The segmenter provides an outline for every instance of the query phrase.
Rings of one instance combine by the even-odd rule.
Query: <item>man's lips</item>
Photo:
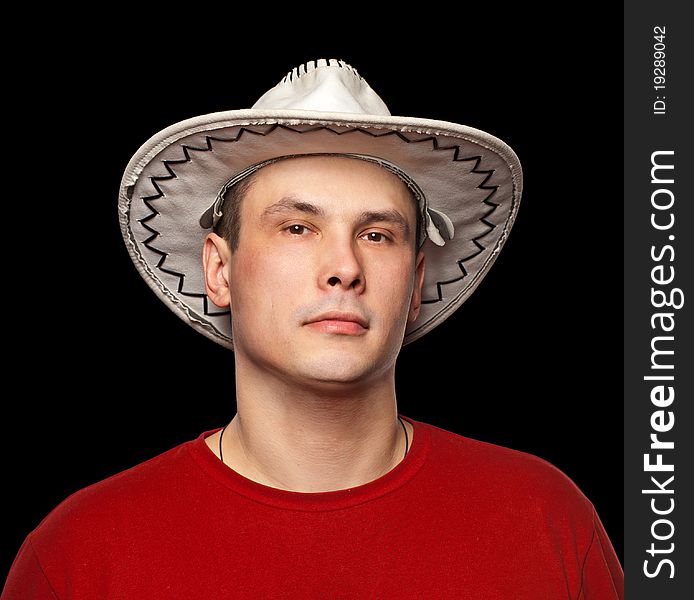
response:
[[[306,325],[312,329],[320,332],[349,335],[357,335],[365,333],[368,328],[368,322],[362,317],[354,313],[344,313],[335,311],[331,311],[317,316],[309,320]]]

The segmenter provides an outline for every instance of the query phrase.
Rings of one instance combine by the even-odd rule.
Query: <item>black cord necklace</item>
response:
[[[402,418],[398,414],[398,419],[402,426],[405,436],[406,445],[405,446],[405,452],[403,458],[406,456],[409,448],[409,438],[407,430]],[[220,435],[219,442],[219,451],[220,461],[224,462],[222,450],[222,441],[224,433],[226,429],[230,423],[227,423],[222,430]]]
[[[406,440],[405,451],[403,457],[404,458],[407,454],[409,447],[409,439],[407,430],[405,425],[403,421],[399,415],[398,414],[398,419],[400,422],[402,426],[403,430],[405,434],[405,442]]]

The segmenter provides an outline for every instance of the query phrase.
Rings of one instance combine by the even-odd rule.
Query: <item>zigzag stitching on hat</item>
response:
[[[179,178],[170,165],[187,163],[192,161],[192,157],[188,151],[202,152],[213,151],[212,141],[229,142],[237,142],[246,131],[255,135],[266,135],[276,128],[277,124],[263,134],[242,128],[235,138],[221,138],[213,136],[205,136],[206,146],[202,148],[181,144],[185,159],[165,159],[161,161],[169,175],[151,176],[149,178],[150,182],[157,192],[157,194],[144,197],[141,198],[143,202],[152,213],[138,221],[150,231],[158,235],[158,232],[146,226],[144,223],[160,213],[149,203],[165,196],[157,182]],[[146,241],[151,241],[151,237]]]
[[[439,146],[438,138],[433,137],[429,137],[419,140],[407,140],[411,143],[415,143],[423,141],[431,141],[434,149],[438,151],[454,150],[453,161],[458,162],[475,161],[475,164],[469,173],[482,174],[487,174],[482,182],[476,186],[477,189],[486,190],[490,190],[490,192],[481,202],[488,205],[492,208],[479,220],[491,229],[471,241],[475,241],[487,235],[496,225],[486,220],[495,210],[500,205],[490,201],[491,197],[495,194],[498,189],[498,185],[487,186],[486,183],[490,180],[494,173],[494,169],[486,170],[479,170],[478,167],[481,161],[481,156],[459,158],[460,152],[460,146],[456,145],[452,146]]]
[[[491,201],[492,196],[498,191],[498,185],[486,186],[486,182],[490,180],[495,170],[481,171],[472,171],[480,174],[487,173],[487,175],[483,181],[477,186],[478,189],[491,191],[481,202],[491,207],[488,212],[483,215],[479,220],[490,228],[488,231],[473,239],[473,243],[477,244],[478,241],[490,233],[494,229],[496,228],[496,224],[490,222],[486,219],[498,208],[499,204]],[[464,260],[469,260],[478,254],[477,253]],[[480,250],[484,249],[480,244]]]
[[[486,174],[486,176],[483,181],[477,185],[477,189],[486,190],[490,190],[490,192],[481,202],[491,207],[479,220],[487,226],[488,230],[470,241],[479,249],[478,251],[456,261],[461,272],[461,276],[449,280],[436,283],[437,294],[437,298],[428,300],[422,300],[421,304],[434,304],[443,300],[443,286],[451,284],[461,280],[468,276],[468,272],[463,263],[470,261],[486,249],[479,241],[490,233],[496,228],[496,224],[489,222],[488,218],[497,208],[500,205],[491,201],[492,196],[497,192],[499,185],[493,185],[489,186],[485,184],[490,180],[494,173],[494,169],[484,170],[478,169],[482,159],[480,155],[471,157],[459,158],[460,154],[460,145],[446,146],[440,146],[437,138],[431,137],[419,141],[431,140],[435,150],[454,150],[453,161],[460,162],[470,161],[475,160],[475,164],[469,173]]]
[[[178,278],[177,293],[183,296],[198,298],[203,298],[203,308],[205,316],[218,316],[229,314],[229,310],[211,312],[207,294],[183,291],[185,275],[173,270],[168,269],[163,266],[169,254],[160,250],[151,244],[160,234],[146,223],[160,213],[152,206],[151,202],[166,196],[157,181],[164,181],[179,178],[170,165],[181,164],[192,161],[192,157],[189,151],[204,152],[213,150],[212,142],[234,142],[239,140],[244,133],[248,133],[265,136],[279,125],[276,124],[264,133],[241,128],[236,136],[231,138],[223,138],[212,136],[205,136],[205,144],[203,148],[181,144],[185,159],[165,159],[161,161],[169,175],[152,176],[148,179],[158,194],[140,198],[150,211],[149,215],[139,220],[141,226],[153,234],[142,242],[151,251],[160,256],[159,262],[154,266],[161,271]]]
[[[502,233],[497,243],[501,245],[506,238],[513,223],[514,217],[507,221],[507,226]],[[517,185],[514,178],[512,181],[512,189],[511,198],[512,202],[518,197]],[[415,329],[408,334],[411,336],[417,332],[424,328],[430,323],[432,322],[432,318],[427,321],[422,323]],[[465,259],[461,259],[458,263],[462,270],[463,268],[461,263],[479,254],[479,252]],[[439,296],[441,296],[441,285],[451,282],[442,282],[437,284],[437,288],[439,292]],[[422,301],[422,303],[431,303],[431,301]],[[477,246],[481,248],[483,247],[475,242]],[[461,293],[457,298],[460,298]]]
[[[478,251],[473,253],[466,257],[457,261],[456,261],[462,273],[460,277],[445,281],[437,282],[436,286],[437,290],[437,298],[429,300],[422,300],[421,304],[433,304],[443,300],[443,286],[459,281],[468,276],[468,273],[463,263],[464,263],[474,258],[487,248],[483,246],[477,241],[480,238],[476,238],[471,241],[478,249]],[[485,236],[490,232],[488,231],[479,237],[483,237]]]
[[[229,314],[229,309],[215,312],[210,311],[209,299],[206,293],[184,292],[183,288],[185,276],[175,271],[167,269],[163,265],[169,255],[150,245],[151,241],[158,237],[159,233],[153,230],[141,221],[142,225],[149,231],[153,232],[153,235],[143,242],[149,249],[161,257],[155,267],[161,271],[178,278],[177,293],[184,296],[191,297],[202,298],[204,307],[204,314],[207,316],[217,316]]]
[[[204,316],[217,316],[229,314],[229,310],[218,312],[209,312],[209,300],[206,294],[182,291],[186,275],[163,267],[169,254],[153,246],[152,242],[159,236],[158,232],[147,225],[148,221],[160,214],[150,203],[165,196],[157,182],[170,180],[178,177],[170,165],[182,164],[193,161],[189,151],[205,152],[214,150],[212,141],[225,143],[238,141],[245,134],[265,136],[279,128],[288,130],[300,134],[325,129],[337,135],[356,132],[375,137],[394,135],[407,143],[431,142],[433,151],[453,151],[452,161],[457,162],[476,161],[470,173],[487,175],[476,188],[491,191],[481,202],[492,207],[479,220],[490,229],[470,241],[478,248],[478,251],[456,262],[462,273],[460,277],[437,283],[437,299],[423,300],[422,304],[432,304],[443,300],[442,286],[450,284],[465,278],[468,274],[464,264],[478,255],[487,248],[478,242],[497,226],[486,219],[500,206],[490,200],[498,189],[497,185],[487,186],[486,184],[493,175],[495,169],[485,170],[478,169],[482,159],[480,155],[460,158],[460,145],[440,146],[438,139],[434,135],[412,141],[398,131],[388,130],[381,132],[371,132],[356,127],[339,131],[327,126],[318,125],[304,130],[280,124],[274,124],[265,132],[254,131],[241,126],[236,137],[224,138],[205,135],[205,146],[201,148],[184,144],[180,146],[184,155],[184,159],[165,159],[161,161],[169,175],[149,176],[150,182],[158,194],[140,198],[152,213],[139,220],[142,226],[153,235],[143,241],[143,245],[161,257],[156,265],[157,269],[178,279],[177,293],[183,296],[203,299]]]
[[[231,139],[217,138],[210,136],[205,137],[206,146],[202,148],[181,144],[185,159],[165,159],[161,161],[169,175],[149,176],[150,182],[157,192],[157,194],[144,197],[140,197],[153,214],[147,216],[139,221],[143,223],[160,213],[150,204],[150,201],[158,200],[165,195],[157,183],[159,181],[164,181],[178,178],[177,174],[170,165],[181,164],[193,161],[189,151],[201,152],[205,152],[213,150],[212,141],[237,141],[245,130],[241,130],[235,138]]]
[[[145,222],[156,215],[150,215],[140,221],[141,225],[153,234],[143,242],[151,251],[160,256],[160,259],[154,267],[165,273],[169,274],[178,278],[178,285],[177,293],[190,297],[197,297],[203,299],[204,307],[204,314],[208,316],[218,316],[230,313],[229,309],[217,312],[210,312],[209,307],[209,299],[207,295],[203,293],[183,292],[184,276],[176,271],[164,268],[163,264],[168,256],[168,254],[150,245],[151,240],[152,241],[160,234],[148,226]]]
[[[170,165],[182,164],[192,161],[191,151],[196,152],[206,152],[214,150],[211,142],[236,142],[246,133],[263,136],[263,137],[275,129],[279,125],[275,124],[267,132],[257,132],[249,129],[241,128],[236,136],[232,138],[223,138],[212,136],[205,136],[205,147],[197,147],[184,144],[180,146],[184,154],[184,159],[165,159],[161,161],[169,175],[153,176],[149,178],[158,193],[157,196],[150,196],[146,198],[152,200],[161,198],[164,194],[155,182],[178,178],[178,176]]]
[[[235,138],[221,138],[213,136],[205,136],[205,147],[198,147],[181,144],[185,159],[165,159],[161,161],[169,175],[153,176],[149,177],[150,182],[155,189],[157,194],[140,198],[150,211],[150,214],[139,220],[143,227],[152,233],[153,235],[143,242],[146,247],[165,258],[167,254],[150,245],[150,242],[160,234],[145,223],[160,214],[150,203],[165,196],[164,192],[158,184],[158,181],[164,181],[179,178],[170,165],[181,164],[192,161],[192,157],[189,151],[202,152],[213,151],[212,141],[229,142],[237,141],[246,131],[258,135],[265,135],[277,126],[273,126],[269,131],[263,134],[242,128]],[[162,268],[163,260],[155,266],[165,272],[178,275],[178,274],[172,271],[168,271]],[[178,291],[183,294],[194,296],[201,296],[198,294],[188,293],[182,292],[182,285]]]

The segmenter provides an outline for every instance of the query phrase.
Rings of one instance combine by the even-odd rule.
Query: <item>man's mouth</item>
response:
[[[331,311],[317,316],[309,320],[306,325],[312,329],[320,332],[347,335],[357,335],[364,334],[368,329],[368,321],[356,313],[347,313],[336,311]]]

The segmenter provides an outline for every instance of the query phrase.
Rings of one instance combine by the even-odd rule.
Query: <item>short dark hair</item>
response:
[[[222,209],[222,215],[213,230],[218,235],[225,239],[234,253],[239,247],[240,228],[241,224],[240,217],[241,211],[240,209],[242,200],[248,192],[255,180],[256,171],[238,182],[226,190],[223,196]]]
[[[256,176],[259,171],[255,171],[226,190],[223,196],[222,209],[222,215],[213,230],[218,235],[225,239],[234,253],[238,249],[239,243],[241,222],[240,218],[242,201],[255,181]],[[415,252],[419,251],[421,243],[422,217],[417,199],[411,189],[407,187],[410,196],[415,205],[416,219],[415,244]]]

